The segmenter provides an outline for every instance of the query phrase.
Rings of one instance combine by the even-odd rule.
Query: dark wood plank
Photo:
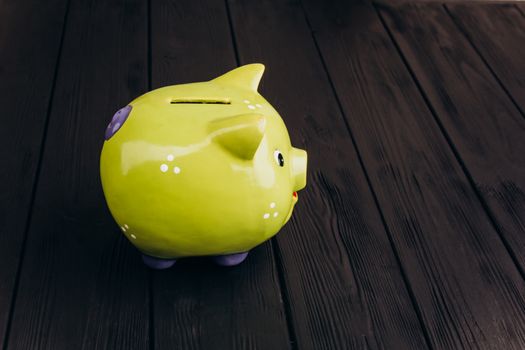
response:
[[[267,242],[253,250],[245,262],[239,266],[231,268],[223,268],[215,266],[204,258],[187,261],[181,259],[174,268],[154,274],[154,319],[155,349],[285,349],[291,346],[271,243]],[[225,4],[223,0],[181,1],[166,1],[154,0],[152,4],[152,88],[186,82],[208,80],[237,66]]]
[[[2,108],[0,134],[0,158],[2,162],[0,169],[0,342],[2,345],[6,330],[26,228],[40,155],[40,150],[45,130],[56,65],[58,56],[67,0],[50,1],[35,7],[35,1],[0,1],[0,104]]]
[[[521,150],[525,150],[525,120],[469,43],[460,33],[442,6],[437,4],[431,5],[419,5],[415,4],[396,7],[383,7],[381,12],[421,86],[437,114],[439,119],[459,154],[483,199],[488,205],[506,242],[523,270],[525,270],[525,164]]]
[[[478,4],[474,6],[467,4],[447,4],[446,7],[457,23],[491,68],[523,113],[525,112],[525,17],[514,4]]]
[[[147,64],[146,38],[147,28],[147,5],[141,1],[116,2],[97,0],[89,2],[73,0],[70,7],[45,146],[25,255],[22,265],[20,281],[8,345],[8,349],[149,349],[148,328],[148,273],[135,250],[122,238],[105,205],[100,183],[98,165],[105,127],[117,109],[146,90]]]
[[[299,3],[265,0],[253,2],[229,1],[241,63],[264,62],[268,67],[260,91],[280,112],[288,126],[293,145],[307,149],[309,156],[309,174],[307,188],[299,194],[299,202],[289,224],[277,238],[278,248],[298,349],[347,349],[354,348],[391,349],[426,349],[425,338],[398,265],[354,148]]]
[[[519,2],[515,2],[514,4],[522,15],[525,17],[525,6],[524,4]]]
[[[392,43],[373,8],[367,3],[335,3],[330,7],[308,0],[307,13],[343,108],[396,248],[417,302],[433,348],[495,348],[516,349],[525,347],[525,283],[489,219]]]

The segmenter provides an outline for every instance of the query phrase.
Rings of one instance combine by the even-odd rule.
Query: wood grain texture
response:
[[[308,185],[304,191],[299,192],[299,201],[291,220],[277,237],[279,255],[298,349],[391,349],[426,349],[425,338],[398,265],[354,148],[299,3],[266,0],[262,1],[229,1],[233,26],[241,63],[264,62],[267,68],[260,91],[281,114],[290,132],[293,145],[307,150],[309,158]]]
[[[329,5],[307,0],[307,13],[356,142],[417,302],[433,348],[439,349],[464,348],[494,348],[519,349],[525,346],[524,282],[453,154],[373,8],[368,3],[346,3],[334,2]]]
[[[40,149],[45,129],[56,64],[59,51],[67,0],[58,0],[49,2],[37,8],[34,1],[0,1],[0,103],[2,107],[0,133],[0,158],[2,162],[0,170],[0,344],[2,344],[6,330],[26,228],[40,155]],[[34,44],[27,45],[28,41]]]
[[[523,270],[525,270],[525,161],[522,154],[525,149],[525,120],[480,58],[465,38],[461,35],[443,7],[439,5],[421,5],[416,4],[397,7],[383,7],[381,12],[427,97],[432,105],[483,199],[488,205],[506,242]]]
[[[121,235],[105,206],[98,171],[99,156],[104,138],[104,130],[114,112],[133,98],[146,91],[146,58],[147,9],[142,1],[95,1],[88,2],[73,0],[70,6],[40,174],[26,248],[8,344],[9,349],[148,349],[148,273],[135,250]]]
[[[154,274],[153,295],[153,317],[155,349],[286,349],[291,347],[277,272],[271,244],[267,242],[253,250],[245,261],[240,266],[229,268],[216,267],[206,258],[182,260],[172,269]],[[162,86],[211,79],[237,66],[225,4],[223,0],[181,1],[167,1],[153,0],[152,5],[152,65],[152,87],[157,88]]]
[[[515,6],[524,17],[525,17],[525,4],[524,4],[520,2],[515,2],[513,3]]]
[[[447,4],[446,7],[458,25],[468,37],[477,50],[485,60],[524,114],[525,108],[525,17],[519,10],[518,6],[512,4],[480,4],[476,6],[469,6],[465,4]]]

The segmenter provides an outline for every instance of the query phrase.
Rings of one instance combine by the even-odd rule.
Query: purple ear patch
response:
[[[113,116],[111,121],[107,127],[105,133],[105,140],[109,140],[122,126],[128,117],[133,107],[129,106],[129,105],[123,108],[122,108],[116,112]]]

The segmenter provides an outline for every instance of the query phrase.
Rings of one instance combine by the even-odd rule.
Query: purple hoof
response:
[[[221,266],[233,266],[237,265],[241,263],[245,260],[248,255],[248,252],[243,252],[245,253],[240,253],[228,255],[224,255],[216,256],[212,257],[213,261],[217,264]]]
[[[156,269],[166,269],[171,267],[175,264],[176,260],[172,259],[165,259],[157,258],[146,255],[143,254],[142,257],[143,261],[149,268]]]

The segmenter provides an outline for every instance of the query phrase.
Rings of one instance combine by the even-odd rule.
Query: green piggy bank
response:
[[[219,265],[236,265],[245,259],[249,250],[274,236],[289,219],[297,199],[297,191],[306,186],[307,153],[292,146],[285,124],[277,112],[256,90],[265,68],[260,64],[250,64],[238,68],[210,81],[164,87],[144,94],[116,113],[106,130],[104,143],[100,159],[100,172],[104,194],[111,213],[126,237],[142,252],[144,263],[153,268],[166,268],[172,266],[177,258],[195,256],[211,256]]]

